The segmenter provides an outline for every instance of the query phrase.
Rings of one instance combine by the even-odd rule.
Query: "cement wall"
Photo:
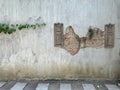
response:
[[[94,78],[101,79],[116,79],[120,78],[120,21],[120,14],[118,13],[120,6],[119,0],[0,0],[0,23],[14,23],[12,24],[21,23],[25,23],[46,22],[46,27],[34,30],[33,29],[18,31],[10,35],[6,35],[2,33],[0,35],[0,79],[57,79],[55,78],[63,79],[68,79],[89,78],[96,79]],[[69,54],[66,50],[59,48],[54,48],[54,23],[59,22],[64,23],[64,29],[69,25],[73,26],[75,32],[80,36],[85,36],[90,25],[104,30],[104,25],[110,23],[115,24],[115,44],[114,48],[109,49],[103,48],[89,48],[81,49],[77,54],[73,56]]]

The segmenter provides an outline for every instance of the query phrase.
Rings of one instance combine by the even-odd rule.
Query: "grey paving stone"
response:
[[[23,90],[24,88],[27,84],[26,82],[18,82],[9,90]]]
[[[67,83],[60,83],[60,90],[71,90],[71,84]]]
[[[50,83],[39,83],[37,87],[36,86],[36,90],[48,90],[49,84]]]
[[[119,87],[113,84],[105,84],[105,85],[108,89],[109,90],[120,90]]]
[[[52,82],[54,83],[50,83],[48,89],[49,90],[60,90],[60,83]]]
[[[108,90],[106,86],[104,84],[100,84],[96,83],[98,84],[94,84],[94,86],[96,89],[97,90]]]
[[[93,84],[82,84],[82,85],[84,89],[85,90],[96,90]]]
[[[7,83],[0,88],[0,90],[10,90],[16,83],[16,81],[8,81]]]
[[[5,85],[6,82],[0,82],[0,86],[1,88],[4,84]]]
[[[83,89],[88,90],[114,90],[112,89],[120,90],[120,87],[118,86],[118,82],[114,81],[106,80],[101,81],[95,80],[39,80],[41,81],[37,80],[20,80],[16,81],[18,80],[15,81],[0,81],[1,85],[0,90],[12,90],[10,89],[16,90],[20,89],[20,90],[24,89],[22,90],[85,90]],[[25,83],[25,85],[24,85],[20,83]],[[6,83],[4,84],[3,82],[4,82]]]
[[[82,83],[78,82],[79,81],[75,81],[71,83],[71,86],[72,90],[83,90]]]
[[[37,87],[39,81],[35,80],[31,81],[30,80],[23,90],[36,90],[36,86]]]

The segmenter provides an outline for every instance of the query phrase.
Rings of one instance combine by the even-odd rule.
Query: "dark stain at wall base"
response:
[[[66,65],[54,66],[56,67],[51,66],[49,69],[45,67],[44,70],[36,70],[35,67],[31,66],[27,65],[29,66],[21,66],[23,65],[14,67],[9,66],[5,68],[7,69],[0,68],[0,79],[2,80],[6,80],[10,79],[8,80],[24,79],[42,79],[40,80],[49,79],[116,79],[120,78],[120,71],[119,73],[120,68],[119,66],[116,70],[115,68],[111,73],[109,69],[109,68],[105,67],[107,68],[99,67],[93,67],[93,66],[89,64],[87,65],[85,66],[87,67],[73,65],[69,65],[65,66]]]

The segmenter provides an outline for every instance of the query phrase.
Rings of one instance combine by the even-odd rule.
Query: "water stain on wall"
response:
[[[31,65],[9,65],[3,68],[2,66],[0,69],[0,79],[14,79],[12,80],[21,79],[62,79],[60,78],[65,79],[91,79],[89,78],[94,79],[104,79],[106,78],[111,79],[111,77],[109,77],[109,73],[108,70],[110,70],[102,67],[95,67],[89,64],[88,63],[85,67],[77,65],[67,64],[69,65],[65,64],[61,64],[59,65],[53,65],[48,67],[46,66],[38,69],[38,67]],[[116,77],[117,79],[120,75],[120,73],[118,69],[116,70],[111,72],[111,73],[115,73],[113,77],[114,78]]]

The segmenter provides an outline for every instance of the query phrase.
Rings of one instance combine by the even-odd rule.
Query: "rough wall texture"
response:
[[[47,26],[43,28],[34,30],[31,29],[29,30],[18,31],[11,35],[4,35],[2,32],[0,35],[0,79],[24,79],[22,78],[29,79],[53,79],[57,78],[64,79],[89,78],[94,78],[116,79],[120,78],[120,21],[120,13],[118,13],[120,6],[119,0],[0,0],[0,22],[3,23],[32,23],[42,21],[46,22]],[[115,44],[114,48],[110,49],[100,48],[89,48],[81,49],[77,54],[73,56],[69,54],[66,50],[59,48],[54,48],[54,26],[53,26],[55,22],[60,22],[64,23],[65,28],[70,25],[74,28],[74,30],[80,37],[85,36],[88,30],[89,26],[97,27],[104,30],[104,24],[112,23],[116,25],[115,34]]]

